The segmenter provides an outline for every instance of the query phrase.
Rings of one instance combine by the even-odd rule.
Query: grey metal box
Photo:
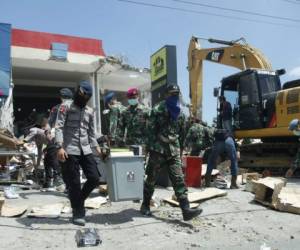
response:
[[[110,200],[113,201],[139,200],[143,198],[143,192],[144,170],[144,156],[118,156],[114,157],[112,156],[106,163],[107,168],[106,171],[107,176],[108,192]]]

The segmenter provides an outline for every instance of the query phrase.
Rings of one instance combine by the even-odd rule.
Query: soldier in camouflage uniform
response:
[[[157,173],[162,168],[167,168],[168,174],[172,183],[178,201],[179,201],[184,220],[189,220],[199,215],[203,211],[200,209],[190,209],[187,197],[187,189],[184,180],[180,156],[183,149],[183,143],[185,132],[185,118],[183,114],[180,110],[179,97],[179,87],[176,85],[169,85],[167,88],[167,94],[165,100],[161,102],[153,108],[150,116],[148,130],[147,143],[146,147],[149,152],[149,159],[146,168],[146,173],[147,177],[144,184],[144,193],[143,202],[141,208],[141,213],[149,216],[151,215],[150,206],[150,201],[153,194]]]
[[[186,136],[185,141],[185,147],[187,147],[191,149],[191,151],[190,155],[193,156],[199,156],[200,152],[211,146],[212,140],[210,135],[210,131],[208,127],[203,124],[205,123],[200,122],[200,120],[196,118],[194,118],[194,122],[193,124],[189,129]]]
[[[147,123],[149,118],[150,112],[148,108],[143,105],[139,103],[138,95],[138,91],[136,88],[132,88],[127,91],[127,96],[129,105],[121,114],[118,127],[118,139],[121,144],[130,145],[143,145],[145,144],[147,128]]]
[[[119,102],[117,100],[114,92],[109,92],[105,97],[105,104],[109,110],[108,116],[109,126],[109,135],[111,143],[114,144],[116,140],[117,135],[117,131],[118,125],[121,115],[121,114],[125,109],[125,107]]]

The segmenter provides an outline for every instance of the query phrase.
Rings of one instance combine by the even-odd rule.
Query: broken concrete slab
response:
[[[188,199],[190,203],[200,203],[200,202],[205,200],[223,196],[227,196],[227,192],[218,188],[210,187],[211,188],[207,188],[201,191],[188,193]],[[163,200],[174,205],[180,206],[179,205],[179,203],[175,200],[172,198],[170,199],[165,199]]]
[[[268,206],[275,207],[278,197],[279,194],[281,190],[286,184],[286,178],[281,178],[267,177],[261,179],[257,181],[252,181],[254,185],[255,195],[255,200],[263,204]]]
[[[24,214],[28,208],[28,206],[12,206],[5,204],[4,204],[1,210],[1,216],[4,217],[16,217],[20,216]]]
[[[275,205],[275,208],[280,211],[288,212],[298,214],[300,214],[300,188],[298,187],[283,187],[278,195],[278,197],[277,201]]]
[[[100,197],[90,198],[86,199],[85,202],[85,208],[89,208],[96,209],[100,208],[101,206],[102,205],[107,203],[107,199],[104,197],[98,196]]]
[[[29,217],[46,218],[58,218],[60,215],[63,209],[64,205],[63,203],[57,203],[55,204],[50,204],[41,206],[33,207],[30,212],[27,216]]]

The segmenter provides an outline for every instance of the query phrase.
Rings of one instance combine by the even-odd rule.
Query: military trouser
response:
[[[181,160],[179,156],[174,156],[172,157],[164,155],[154,151],[150,151],[149,159],[146,168],[146,174],[147,176],[144,185],[144,199],[148,199],[150,200],[154,192],[155,184],[157,175],[162,168],[166,168],[174,190],[176,196],[178,200],[182,199],[187,198],[187,189],[184,180],[184,176],[182,171],[182,167]]]

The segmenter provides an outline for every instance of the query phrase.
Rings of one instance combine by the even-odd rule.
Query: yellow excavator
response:
[[[244,39],[240,39],[235,41],[226,41],[214,39],[208,39],[209,42],[221,44],[226,46],[214,48],[201,48],[198,38],[192,37],[190,41],[188,52],[188,67],[190,83],[190,92],[192,115],[201,119],[202,117],[202,108],[203,62],[204,60],[234,67],[242,70],[237,73],[226,77],[221,80],[221,87],[214,89],[214,94],[217,98],[218,95],[225,96],[226,100],[230,102],[233,108],[233,123],[235,138],[239,139],[252,138],[261,140],[261,142],[244,145],[241,148],[241,158],[239,164],[240,167],[261,171],[281,172],[290,167],[295,157],[298,146],[298,140],[288,129],[289,122],[295,118],[300,118],[300,81],[298,80],[287,82],[281,88],[280,75],[285,74],[285,70],[272,70],[272,66],[262,52],[246,43]]]

